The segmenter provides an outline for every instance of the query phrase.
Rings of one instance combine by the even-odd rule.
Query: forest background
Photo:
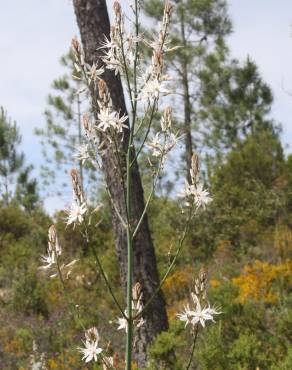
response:
[[[185,45],[170,62],[170,72],[180,83],[177,96],[170,104],[185,107],[183,114],[176,116],[176,128],[184,135],[180,145],[160,181],[160,185],[149,212],[150,224],[155,247],[159,271],[163,271],[169,262],[177,229],[181,226],[178,217],[179,201],[176,195],[178,186],[186,179],[190,150],[186,138],[191,139],[191,150],[200,153],[202,171],[213,198],[212,204],[193,222],[181,260],[163,287],[170,326],[169,332],[160,335],[149,349],[149,357],[155,365],[181,369],[180,353],[189,339],[176,319],[175,314],[185,302],[194,277],[203,265],[208,269],[210,279],[209,296],[221,306],[223,313],[215,326],[209,328],[199,342],[194,367],[200,369],[292,369],[292,353],[288,349],[291,338],[291,314],[292,184],[292,157],[285,145],[289,140],[289,118],[285,114],[283,129],[273,113],[274,94],[261,74],[261,66],[247,56],[238,60],[234,52],[229,50],[229,39],[232,28],[232,19],[225,1],[201,1],[190,16],[185,12],[186,29],[191,32],[192,38],[185,40],[174,31],[172,42]],[[20,119],[4,106],[0,115],[0,176],[1,180],[0,249],[1,264],[0,269],[0,364],[5,369],[29,369],[32,357],[44,355],[48,369],[78,369],[82,367],[76,348],[80,339],[80,332],[68,315],[60,287],[56,281],[44,279],[38,272],[39,256],[45,251],[47,229],[54,217],[61,236],[62,245],[69,255],[82,261],[78,266],[76,279],[71,282],[75,300],[82,303],[81,309],[89,326],[97,323],[119,349],[121,344],[114,325],[108,320],[117,316],[99,276],[95,271],[93,259],[89,251],[85,251],[77,229],[65,228],[64,209],[71,193],[68,171],[72,166],[80,166],[72,156],[78,143],[79,113],[84,109],[85,102],[79,102],[73,92],[76,83],[71,79],[72,62],[64,43],[63,75],[56,74],[47,102],[43,104],[45,122],[42,126],[36,123],[36,135],[27,138]],[[96,230],[96,247],[102,252],[105,268],[118,290],[121,286],[113,244],[109,207],[106,203],[103,209],[103,222]],[[84,175],[84,187],[93,199],[104,200],[102,183],[89,166],[82,168]],[[145,1],[144,13],[150,26],[160,14],[159,1]],[[149,173],[143,170],[143,161],[140,166],[145,188],[149,187]],[[279,76],[279,82],[289,100],[289,81],[282,81]],[[35,144],[36,162],[27,147],[42,140],[45,145]],[[176,27],[181,26],[182,12],[176,11],[175,16]],[[185,80],[189,82],[189,101],[186,105]],[[178,354],[175,365],[170,355],[175,347]],[[31,141],[29,145],[21,146],[22,139]],[[187,64],[188,73],[181,74]],[[48,206],[54,196],[53,206]],[[53,216],[52,209],[59,209]],[[19,121],[14,125],[15,115]],[[43,167],[38,172],[40,161]],[[30,165],[34,161],[35,171]],[[34,341],[38,347],[33,350]],[[47,70],[41,69],[42,76]]]

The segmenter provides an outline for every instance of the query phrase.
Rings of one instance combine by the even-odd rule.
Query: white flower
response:
[[[112,49],[109,49],[109,51],[105,53],[105,56],[103,58],[104,63],[106,64],[106,68],[114,71],[115,75],[122,74],[123,74],[123,64],[115,57],[113,51],[112,53]]]
[[[90,66],[91,65],[87,65],[87,77],[88,85],[92,84],[90,83],[92,82],[96,83],[98,76],[102,75],[104,73],[104,69],[102,68],[100,68],[98,69],[96,64],[95,63]]]
[[[88,160],[90,157],[88,150],[88,146],[89,145],[85,144],[80,146],[77,148],[78,153],[74,154],[74,156],[77,160],[82,162],[83,165],[87,159]]]
[[[213,308],[209,306],[205,308],[202,309],[200,302],[197,296],[193,292],[192,294],[192,298],[196,307],[193,313],[192,325],[197,325],[195,324],[200,323],[204,328],[205,326],[205,321],[211,320],[211,321],[215,322],[213,316],[222,313]]]
[[[134,67],[135,57],[134,53],[132,51],[128,51],[130,52],[127,55],[127,59],[128,65],[132,68]]]
[[[194,311],[191,310],[189,304],[185,306],[183,311],[181,313],[177,314],[178,319],[185,322],[185,328],[188,324],[192,324],[192,322]]]
[[[108,49],[115,48],[116,46],[115,42],[114,42],[111,40],[107,38],[108,37],[104,35],[104,41],[101,42],[101,46],[96,50],[103,49]]]
[[[163,146],[161,141],[161,137],[159,133],[157,133],[153,139],[152,140],[152,141],[147,144],[147,146],[153,149],[152,155],[156,157],[160,156]]]
[[[143,87],[139,96],[140,101],[146,101],[146,102],[151,99],[154,98],[158,99],[160,95],[164,96],[170,94],[170,92],[165,86],[165,81],[158,81],[158,79],[153,79],[155,80],[150,80],[146,82],[144,87]]]
[[[168,135],[164,135],[164,139],[160,133],[157,133],[151,142],[150,142],[146,145],[151,148],[153,150],[152,153],[153,156],[156,157],[167,154],[177,143],[179,139],[177,136],[172,133]]]
[[[48,254],[47,256],[43,255],[41,257],[41,262],[45,264],[44,266],[40,266],[39,269],[41,269],[46,270],[51,268],[56,262],[55,252],[48,249]]]
[[[67,225],[74,223],[82,223],[84,219],[84,214],[85,214],[87,210],[87,206],[86,203],[81,203],[83,204],[79,205],[75,202],[73,202],[70,207],[69,212],[68,210]]]
[[[78,348],[79,350],[83,355],[82,361],[83,360],[85,360],[86,364],[87,363],[94,359],[94,361],[97,361],[97,357],[103,350],[102,348],[98,347],[98,340],[91,341],[87,340],[86,341],[82,343],[84,343],[85,348]]]
[[[128,120],[128,116],[124,115],[120,117],[119,116],[118,112],[114,111],[110,112],[108,108],[101,108],[99,113],[98,116],[98,128],[104,132],[108,129],[112,127],[114,129],[118,132],[122,132],[123,127],[127,127],[128,126],[123,123]]]
[[[195,190],[194,197],[195,195],[195,201],[198,208],[202,206],[205,210],[205,206],[209,203],[210,203],[212,199],[210,196],[208,191],[203,189],[203,184],[200,183],[196,185]]]
[[[126,319],[127,318],[121,317],[123,318],[118,318],[117,321],[118,325],[119,325],[117,329],[118,330],[125,330],[126,333],[127,331],[128,323]]]
[[[195,203],[196,207],[198,208],[203,207],[201,208],[205,209],[206,205],[212,201],[212,199],[208,191],[203,189],[203,185],[201,183],[195,184],[191,184],[191,185],[186,181],[185,180],[185,185],[183,190],[179,193],[178,194],[179,197],[186,198],[192,198]],[[187,202],[186,204],[187,206],[191,203]]]
[[[145,322],[142,316],[137,322],[136,320],[136,327],[139,328],[145,324]]]
[[[205,322],[209,320],[214,322],[214,320],[213,316],[222,313],[213,308],[209,307],[202,308],[199,299],[196,294],[192,293],[191,294],[193,301],[195,307],[191,310],[190,305],[186,305],[181,313],[177,314],[178,319],[186,322],[185,327],[189,324],[193,326],[196,326],[199,322],[204,328],[205,326]]]

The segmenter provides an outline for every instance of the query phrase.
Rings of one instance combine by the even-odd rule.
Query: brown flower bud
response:
[[[208,275],[207,269],[204,267],[202,267],[199,272],[199,279],[201,283],[206,284]]]
[[[84,198],[82,188],[79,179],[78,173],[76,169],[71,169],[70,173],[72,181],[72,185],[75,196],[79,204],[81,204],[84,202]]]
[[[100,98],[102,98],[106,92],[107,90],[107,86],[104,80],[100,79],[98,82],[98,89]]]
[[[72,47],[76,54],[78,54],[82,51],[81,50],[80,44],[77,38],[75,37],[74,37],[71,42]]]
[[[49,227],[48,232],[48,247],[49,251],[53,251],[57,253],[58,255],[61,254],[61,248],[58,240],[57,233],[54,223]]]
[[[192,181],[192,183],[196,183],[196,180],[199,173],[199,158],[197,154],[195,152],[192,156],[191,165],[190,173]]]
[[[85,113],[82,117],[82,121],[84,129],[86,130],[84,131],[88,131],[89,129],[89,117],[88,113]]]
[[[142,294],[142,287],[140,283],[138,281],[134,286],[132,290],[133,299],[134,301],[138,301],[141,298]]]
[[[169,1],[170,0],[166,0],[165,3],[164,9],[165,15],[166,13],[169,17],[172,11],[173,7]]]
[[[71,169],[70,173],[72,180],[73,183],[78,183],[78,173],[76,169],[74,168],[72,169]]]
[[[53,224],[49,227],[48,232],[48,236],[49,242],[52,242],[50,243],[55,244],[57,239],[57,234],[56,229],[54,224]]]
[[[113,5],[113,9],[117,18],[120,19],[121,17],[121,6],[119,2],[120,1],[115,1]]]

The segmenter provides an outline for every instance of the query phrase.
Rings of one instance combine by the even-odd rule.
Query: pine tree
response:
[[[15,177],[20,169],[22,168],[24,160],[24,156],[22,152],[18,152],[18,146],[21,142],[21,137],[16,122],[13,122],[7,115],[3,107],[0,108],[0,193],[2,202],[6,207],[12,199],[13,191],[13,186],[15,186]]]
[[[268,128],[277,131],[278,129],[268,115],[271,109],[271,105],[273,101],[273,96],[270,88],[263,80],[255,63],[248,58],[242,63],[235,59],[230,61],[227,54],[221,55],[218,53],[214,53],[207,58],[204,68],[200,73],[202,94],[200,100],[200,111],[199,116],[204,128],[205,145],[219,156],[232,149],[236,146],[238,141],[242,140],[250,134],[255,134],[259,129]]]
[[[66,73],[62,76],[54,80],[52,85],[53,93],[48,95],[47,103],[49,107],[45,110],[46,126],[44,129],[36,129],[35,133],[41,137],[41,141],[43,148],[43,153],[46,163],[42,168],[42,176],[44,181],[44,185],[54,192],[55,192],[54,184],[57,182],[60,186],[60,179],[65,179],[61,183],[65,188],[68,183],[68,179],[64,178],[72,168],[78,166],[80,177],[84,190],[86,190],[92,195],[88,188],[93,181],[96,182],[93,169],[89,164],[83,165],[83,162],[77,160],[78,152],[75,148],[79,148],[81,153],[84,145],[82,131],[82,125],[81,120],[82,110],[86,108],[78,93],[82,88],[79,81],[73,78],[74,64],[71,52],[61,58],[61,64],[66,69]]]
[[[25,157],[23,153],[18,150],[22,139],[15,121],[14,123],[7,115],[3,107],[1,107],[0,112],[0,197],[0,204],[7,206],[11,203],[15,203],[23,207],[27,211],[32,211],[40,204],[40,200],[37,187],[37,179],[30,179],[30,174],[33,169],[32,164],[24,168]]]
[[[33,169],[33,165],[31,165],[24,168],[19,174],[17,178],[17,183],[15,193],[15,199],[17,203],[24,207],[26,211],[30,212],[37,208],[40,204],[40,199],[37,188],[38,184],[35,178],[31,179],[30,174]]]
[[[194,150],[198,145],[199,136],[197,131],[199,127],[198,114],[198,102],[201,92],[200,72],[208,55],[216,48],[223,54],[226,49],[224,37],[231,32],[231,23],[227,14],[227,5],[225,0],[204,0],[200,1],[184,0],[176,0],[172,19],[171,34],[173,46],[182,46],[175,53],[171,61],[171,68],[170,73],[174,79],[178,81],[176,87],[178,99],[175,103],[183,109],[182,117],[177,117],[179,126],[184,136],[184,147],[183,154],[185,165],[186,177],[190,182],[190,175],[188,170],[191,166],[191,160]],[[146,0],[144,7],[145,13],[153,18],[158,20],[163,6],[163,1],[159,0]]]

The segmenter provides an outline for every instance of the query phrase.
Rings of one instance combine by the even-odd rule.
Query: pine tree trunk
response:
[[[191,129],[191,108],[189,88],[188,71],[188,65],[187,56],[183,55],[181,62],[182,83],[183,87],[184,112],[184,124],[185,146],[186,173],[186,178],[189,183],[191,183],[191,178],[189,169],[191,168],[192,157],[193,153],[193,147]],[[180,22],[182,43],[185,51],[187,50],[186,41],[185,31],[184,10],[182,5],[181,10],[181,17]]]
[[[105,0],[73,0],[76,15],[87,63],[97,62],[101,64],[99,47],[105,35],[109,38],[110,30],[110,24]],[[134,241],[134,283],[139,281],[142,285],[144,299],[147,300],[159,285],[159,278],[155,254],[148,223],[146,214]],[[146,323],[139,331],[134,348],[134,354],[140,368],[146,368],[146,348],[160,332],[168,329],[168,323],[164,299],[161,291],[146,311],[144,317]],[[107,185],[121,214],[125,214],[125,205],[123,195],[123,190],[113,151],[109,149],[102,159]],[[127,246],[126,233],[119,220],[113,210],[112,215],[113,228],[123,287],[126,288],[127,265]],[[106,71],[103,77],[109,89],[115,110],[126,113],[126,108],[121,81],[112,71]],[[132,169],[132,186],[133,198],[132,211],[138,221],[144,208],[144,198],[141,180],[137,162]],[[127,146],[129,129],[124,131],[124,139],[120,146],[123,164],[125,161],[125,150]]]

